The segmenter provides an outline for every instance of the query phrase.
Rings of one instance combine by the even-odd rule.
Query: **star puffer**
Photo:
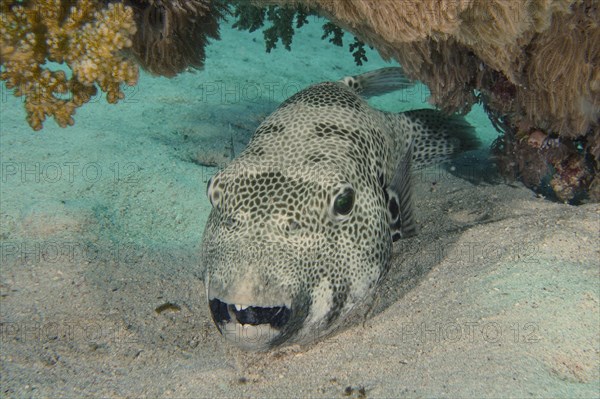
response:
[[[205,271],[204,280],[213,321],[225,338],[244,349],[262,351],[289,343],[309,344],[331,333],[364,309],[375,289],[389,268],[393,241],[416,234],[410,179],[411,170],[446,160],[453,155],[475,147],[477,143],[473,129],[462,117],[445,115],[429,108],[394,114],[373,109],[363,98],[404,88],[410,83],[404,76],[401,68],[385,68],[370,73],[314,85],[292,96],[260,124],[247,147],[242,153],[208,182],[207,194],[213,208],[208,219],[201,248]]]

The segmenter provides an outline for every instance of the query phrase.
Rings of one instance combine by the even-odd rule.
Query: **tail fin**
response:
[[[404,112],[398,115],[400,133],[405,144],[413,142],[412,156],[413,168],[417,169],[447,160],[460,153],[478,148],[481,143],[477,137],[474,127],[467,122],[462,115],[448,115],[440,111],[432,109],[418,109]]]
[[[413,86],[414,82],[407,78],[401,67],[391,67],[380,69],[359,75],[345,77],[339,81],[345,84],[358,94],[365,98],[382,95],[391,92],[404,89]]]

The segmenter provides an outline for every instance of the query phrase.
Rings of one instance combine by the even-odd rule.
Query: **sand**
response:
[[[205,195],[206,182],[218,166],[242,150],[259,122],[287,97],[308,84],[389,66],[371,51],[366,66],[356,67],[346,49],[338,49],[321,40],[317,20],[295,37],[292,53],[279,48],[266,55],[260,32],[250,34],[223,29],[223,40],[210,46],[205,71],[169,79],[141,75],[139,85],[128,90],[126,100],[115,106],[101,99],[78,110],[75,126],[63,130],[49,120],[41,132],[32,132],[25,121],[22,103],[3,88],[0,115],[1,164],[0,213],[1,265],[0,281],[1,397],[330,397],[568,397],[597,398],[600,394],[600,338],[599,289],[600,207],[594,203],[575,207],[542,199],[518,183],[507,183],[497,177],[486,147],[449,164],[414,173],[420,234],[396,244],[392,269],[377,294],[374,309],[364,320],[307,348],[291,347],[262,354],[244,353],[224,342],[211,322],[205,298],[198,247],[210,206]],[[370,101],[378,108],[394,111],[426,107],[427,89],[420,86]],[[468,115],[486,146],[496,135],[480,108]]]

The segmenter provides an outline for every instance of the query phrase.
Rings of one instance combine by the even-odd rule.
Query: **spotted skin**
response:
[[[282,344],[311,342],[336,329],[372,292],[389,267],[394,232],[391,223],[401,210],[390,207],[390,186],[408,153],[412,163],[418,167],[434,162],[457,150],[460,140],[451,137],[435,141],[446,134],[429,111],[400,114],[385,113],[372,108],[359,96],[360,84],[350,80],[343,82],[327,82],[311,86],[288,99],[260,125],[246,149],[223,170],[216,174],[208,184],[207,193],[213,207],[205,229],[202,246],[202,259],[206,268],[205,281],[214,321],[224,336],[245,349],[266,350]],[[396,197],[396,201],[408,211],[407,202]],[[421,125],[418,119],[434,118]],[[239,310],[233,304],[250,307]],[[249,324],[238,323],[242,319]]]

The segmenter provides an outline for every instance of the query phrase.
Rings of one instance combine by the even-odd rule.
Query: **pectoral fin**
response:
[[[416,222],[414,216],[414,208],[412,198],[411,163],[413,144],[408,145],[408,149],[397,166],[395,174],[392,180],[386,189],[388,200],[388,211],[390,223],[390,228],[393,241],[412,236],[416,234],[417,230]]]

